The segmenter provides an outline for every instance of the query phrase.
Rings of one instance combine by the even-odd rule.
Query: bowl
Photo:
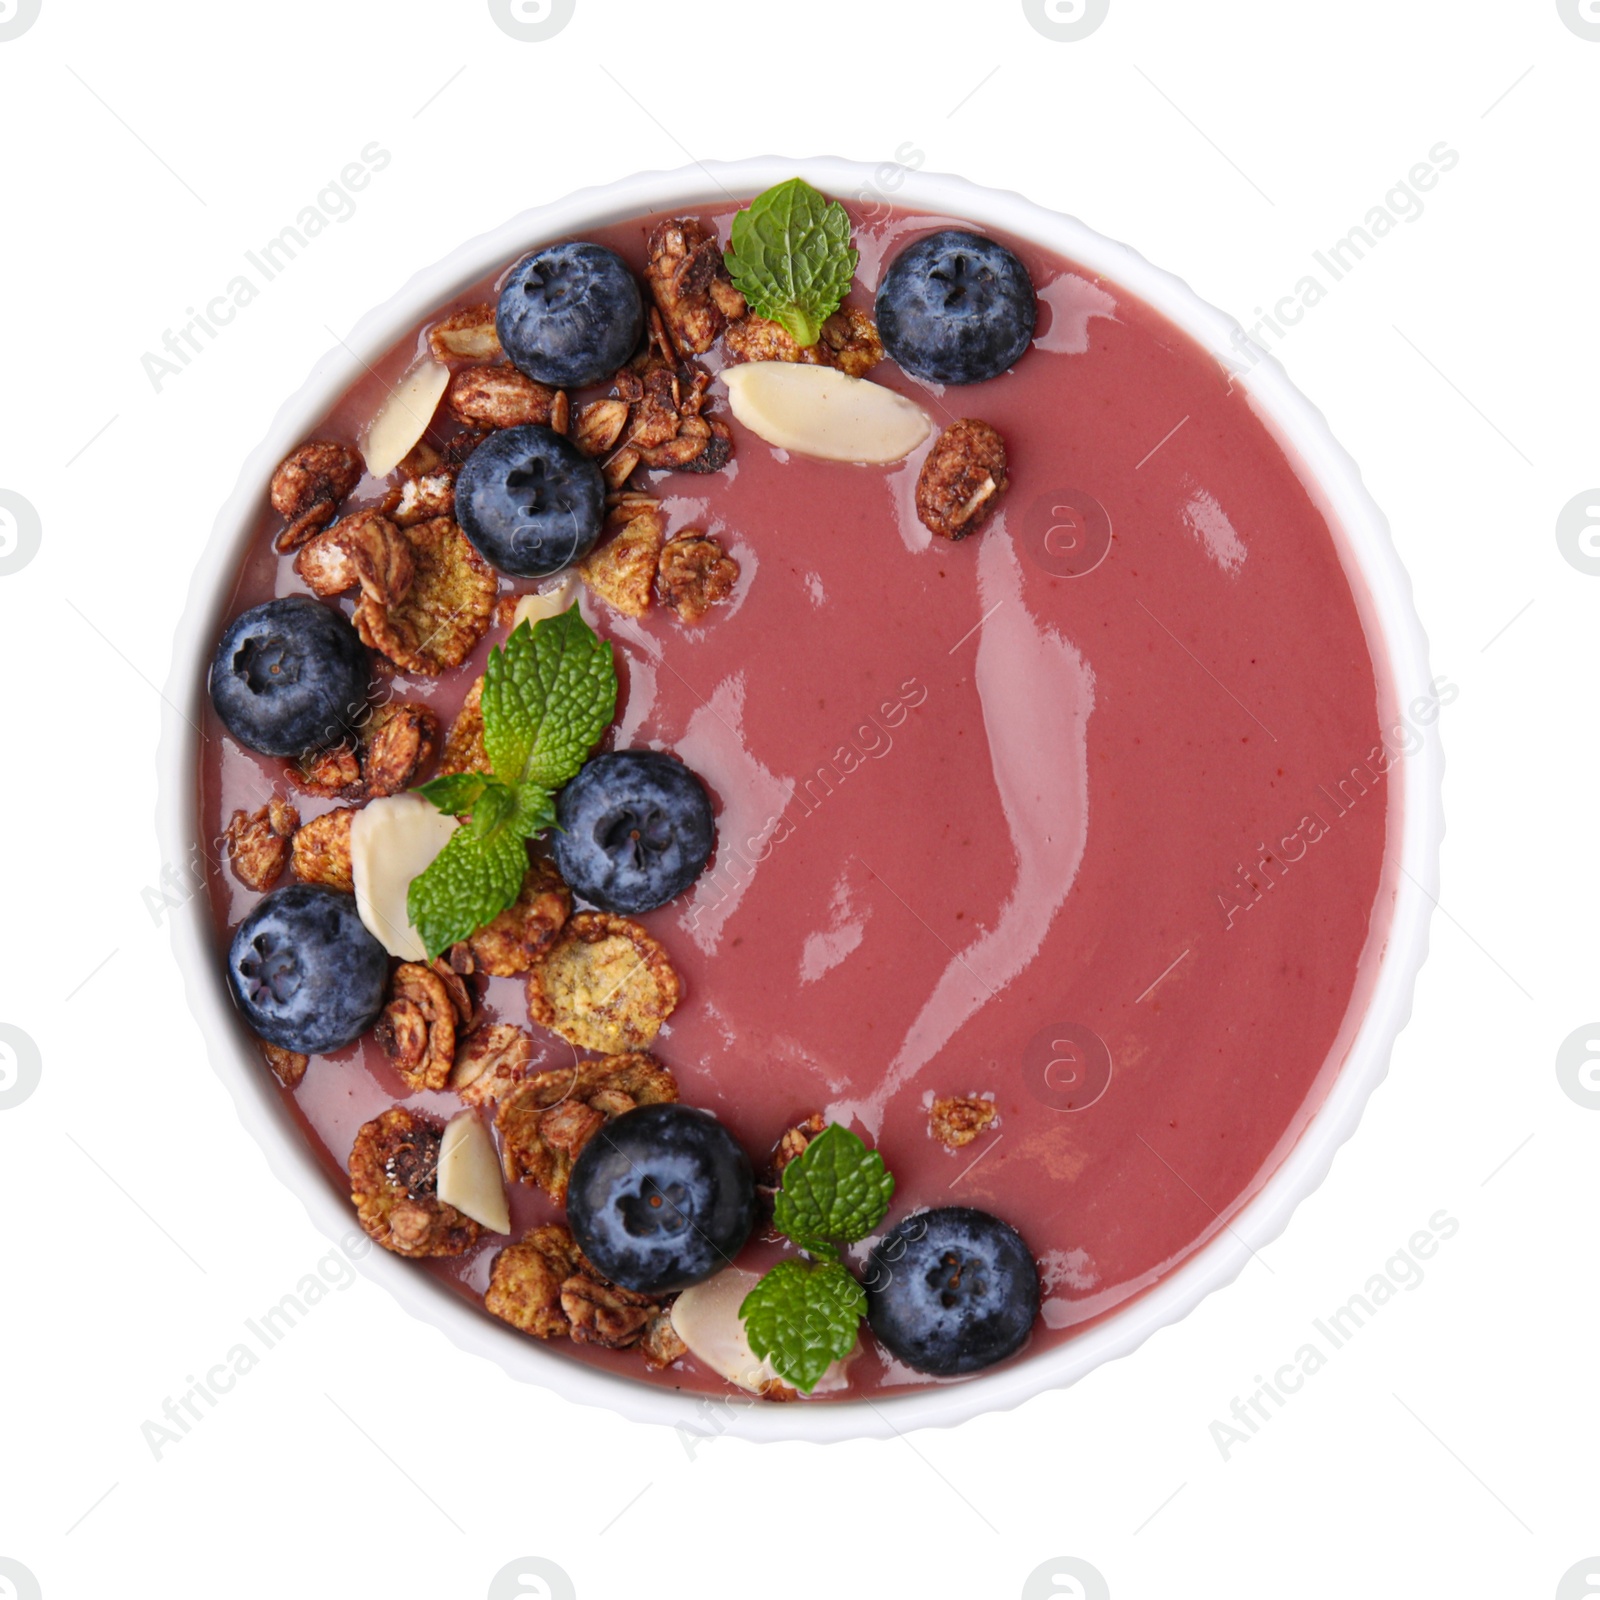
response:
[[[1235,321],[1201,301],[1184,282],[1069,216],[953,176],[825,158],[760,158],[638,174],[522,213],[422,270],[320,360],[247,459],[198,566],[175,640],[159,751],[158,830],[165,861],[191,861],[199,834],[196,741],[210,654],[223,623],[225,601],[269,476],[363,368],[437,305],[535,243],[650,212],[752,195],[796,173],[831,195],[963,218],[1029,239],[1076,261],[1143,299],[1218,358],[1289,453],[1338,534],[1372,653],[1387,664],[1398,707],[1429,692],[1426,640],[1383,516],[1363,486],[1358,468],[1275,361],[1249,344]],[[1436,736],[1394,768],[1383,884],[1395,899],[1387,940],[1360,1014],[1346,1018],[1348,1047],[1326,1098],[1275,1170],[1222,1230],[1172,1273],[1072,1340],[971,1379],[867,1400],[730,1407],[717,1426],[756,1439],[884,1437],[1016,1406],[1035,1394],[1071,1384],[1104,1362],[1124,1356],[1235,1278],[1253,1253],[1283,1232],[1296,1205],[1320,1184],[1388,1067],[1391,1050],[1408,1017],[1435,899],[1442,824],[1442,756]],[[315,1225],[333,1240],[348,1236],[354,1222],[345,1191],[324,1170],[284,1106],[229,998],[206,917],[171,918],[172,938],[190,1006],[212,1061],[275,1173],[301,1197]],[[494,1319],[399,1257],[374,1249],[359,1264],[411,1314],[439,1327],[462,1349],[494,1362],[509,1375],[641,1421],[706,1430],[705,1397],[620,1377],[564,1359]]]

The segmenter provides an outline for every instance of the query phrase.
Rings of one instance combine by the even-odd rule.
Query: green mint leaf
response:
[[[725,262],[733,280],[755,313],[780,323],[802,348],[817,343],[823,322],[836,311],[851,285],[859,255],[850,246],[850,222],[842,206],[830,201],[803,180],[795,177],[766,191],[734,216]]]
[[[468,814],[490,780],[486,775],[475,772],[466,772],[437,777],[422,785],[415,791],[433,804],[442,812],[459,816]]]
[[[529,868],[526,841],[515,829],[504,827],[482,838],[465,826],[454,832],[434,861],[410,883],[407,898],[407,916],[420,935],[431,961],[457,942],[466,939],[514,902]]]
[[[857,1341],[860,1320],[866,1309],[866,1293],[847,1269],[835,1261],[814,1265],[791,1258],[778,1263],[764,1275],[739,1306],[749,1344],[757,1356],[769,1359],[780,1378],[809,1394],[833,1361],[848,1355]]]
[[[574,607],[533,627],[523,621],[502,646],[491,650],[481,699],[485,748],[496,777],[515,787],[531,782],[547,790],[557,790],[575,775],[613,717],[617,685],[611,645],[601,641]]]
[[[492,778],[483,787],[473,807],[468,830],[474,841],[487,841],[517,814],[519,797],[517,789]]]
[[[541,785],[530,782],[521,785],[515,790],[516,808],[512,820],[514,828],[524,837],[532,837],[556,826],[557,820],[553,794]]]
[[[827,1244],[833,1240],[858,1241],[879,1225],[885,1216],[895,1184],[880,1155],[849,1130],[836,1123],[830,1125],[808,1145],[805,1151],[783,1169],[780,1189],[774,1201],[774,1225],[791,1240],[814,1255],[832,1257],[837,1254]]]

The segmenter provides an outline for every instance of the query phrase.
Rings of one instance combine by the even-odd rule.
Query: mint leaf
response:
[[[466,772],[437,777],[422,785],[415,791],[431,802],[442,812],[459,816],[469,813],[490,780],[486,775],[475,772]]]
[[[553,794],[539,784],[529,782],[521,785],[514,791],[516,806],[510,820],[512,826],[524,837],[532,837],[556,826],[557,820]]]
[[[817,343],[823,322],[836,311],[851,285],[859,255],[850,246],[850,222],[842,206],[830,201],[798,177],[767,190],[734,216],[725,263],[734,282],[756,314],[775,320],[803,347]]]
[[[468,828],[471,838],[477,841],[485,841],[500,830],[518,811],[518,791],[496,779],[486,783],[474,804]]]
[[[485,748],[496,777],[515,787],[530,781],[548,790],[558,789],[573,777],[614,716],[617,685],[611,645],[601,641],[574,607],[531,628],[525,621],[515,628],[503,647],[490,651],[481,702]]]
[[[770,1268],[739,1306],[750,1348],[759,1357],[768,1358],[779,1375],[800,1390],[809,1393],[833,1361],[847,1356],[857,1341],[860,1320],[866,1309],[866,1294],[849,1271],[835,1261],[814,1265],[790,1258]]]
[[[863,1238],[883,1221],[895,1184],[880,1155],[849,1130],[836,1123],[830,1125],[808,1145],[804,1152],[783,1169],[780,1189],[774,1201],[774,1225],[792,1241],[814,1255],[833,1258],[837,1255],[829,1241],[842,1240],[853,1242]]]
[[[505,827],[480,838],[467,826],[454,832],[434,861],[411,882],[407,896],[407,916],[420,935],[431,961],[456,942],[466,939],[515,901],[528,870],[527,843],[517,830]]]

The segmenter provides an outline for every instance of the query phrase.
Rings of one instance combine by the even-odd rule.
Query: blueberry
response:
[[[470,541],[492,566],[515,577],[535,578],[554,573],[586,556],[598,540],[605,514],[605,484],[598,467],[565,438],[544,425],[525,425],[497,431],[475,449],[460,471],[455,488],[455,516]]]
[[[731,1263],[749,1234],[754,1218],[754,1180],[748,1157],[726,1129],[707,1112],[679,1104],[653,1104],[627,1111],[598,1130],[583,1148],[572,1169],[567,1196],[568,1221],[579,1248],[614,1283],[644,1294],[672,1293],[704,1280]]]
[[[874,311],[885,350],[903,369],[922,380],[947,384],[971,384],[993,378],[1012,366],[1027,349],[1035,330],[1038,303],[1024,264],[1008,249],[995,241],[961,230],[945,229],[916,241],[895,257],[877,292]]]
[[[338,1049],[359,1036],[375,1021],[383,1007],[388,980],[388,958],[384,948],[361,923],[353,895],[318,885],[297,884],[268,893],[250,912],[233,935],[228,958],[228,979],[235,998],[252,1030],[272,1044],[308,1055]]]
[[[219,718],[234,737],[249,748],[273,756],[295,757],[340,741],[356,728],[368,694],[369,668],[367,655],[353,627],[338,611],[301,595],[270,600],[245,612],[228,627],[217,648],[210,672],[210,694]]]
[[[901,1222],[873,1247],[865,1280],[871,1330],[892,1354],[919,1371],[943,1377],[978,1371],[1011,1355],[1025,1342],[1039,1309],[1040,1289],[1036,1267],[1024,1242],[1012,1227],[990,1214],[970,1207],[950,1207],[919,1212]]]
[[[628,916],[656,909],[684,891],[703,870],[714,846],[715,828],[707,792],[693,771],[669,755],[646,750],[625,750],[601,755],[589,761],[557,797],[559,831],[552,838],[552,848],[560,873],[579,896],[604,911]]]
[[[587,242],[569,242],[544,249],[522,259],[511,270],[501,289],[495,325],[502,346],[511,363],[533,380],[558,388],[579,388],[610,377],[631,358],[643,327],[642,301],[637,282],[621,257],[607,247]]]

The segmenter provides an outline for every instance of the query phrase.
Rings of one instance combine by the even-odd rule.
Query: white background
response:
[[[1030,1573],[1060,1555],[1093,1563],[1114,1597],[1556,1596],[1565,1572],[1597,1551],[1594,1182],[1600,1115],[1561,1092],[1553,1063],[1561,1040],[1595,1017],[1592,653],[1600,580],[1563,561],[1554,536],[1560,508],[1600,479],[1593,396],[1597,44],[1564,25],[1555,0],[1350,0],[1336,8],[1257,0],[1119,0],[1091,38],[1051,43],[1012,0],[960,5],[578,3],[570,26],[542,44],[509,38],[481,0],[252,6],[45,0],[35,26],[0,45],[0,140],[5,148],[0,483],[38,508],[43,542],[33,561],[0,577],[0,662],[6,694],[4,1021],[38,1044],[40,1087],[0,1115],[5,1271],[0,1328],[0,1556],[25,1564],[44,1596],[481,1595],[514,1557],[556,1561],[579,1597],[1083,1594]],[[1361,465],[1414,580],[1437,671],[1460,687],[1440,726],[1448,760],[1442,905],[1413,1020],[1355,1138],[1261,1263],[1129,1359],[1011,1413],[891,1442],[757,1447],[730,1435],[700,1448],[513,1382],[408,1317],[365,1279],[331,1296],[159,1462],[140,1429],[329,1250],[240,1123],[184,1005],[166,926],[152,823],[160,685],[190,572],[242,457],[321,352],[418,267],[515,211],[636,169],[773,151],[906,160],[1023,192],[1132,244],[1249,323],[1443,140],[1461,162],[1281,345],[1281,359]],[[373,139],[394,159],[335,224],[159,394],[140,362]],[[1461,1224],[1426,1269],[1227,1461],[1209,1430],[1442,1208]]]

